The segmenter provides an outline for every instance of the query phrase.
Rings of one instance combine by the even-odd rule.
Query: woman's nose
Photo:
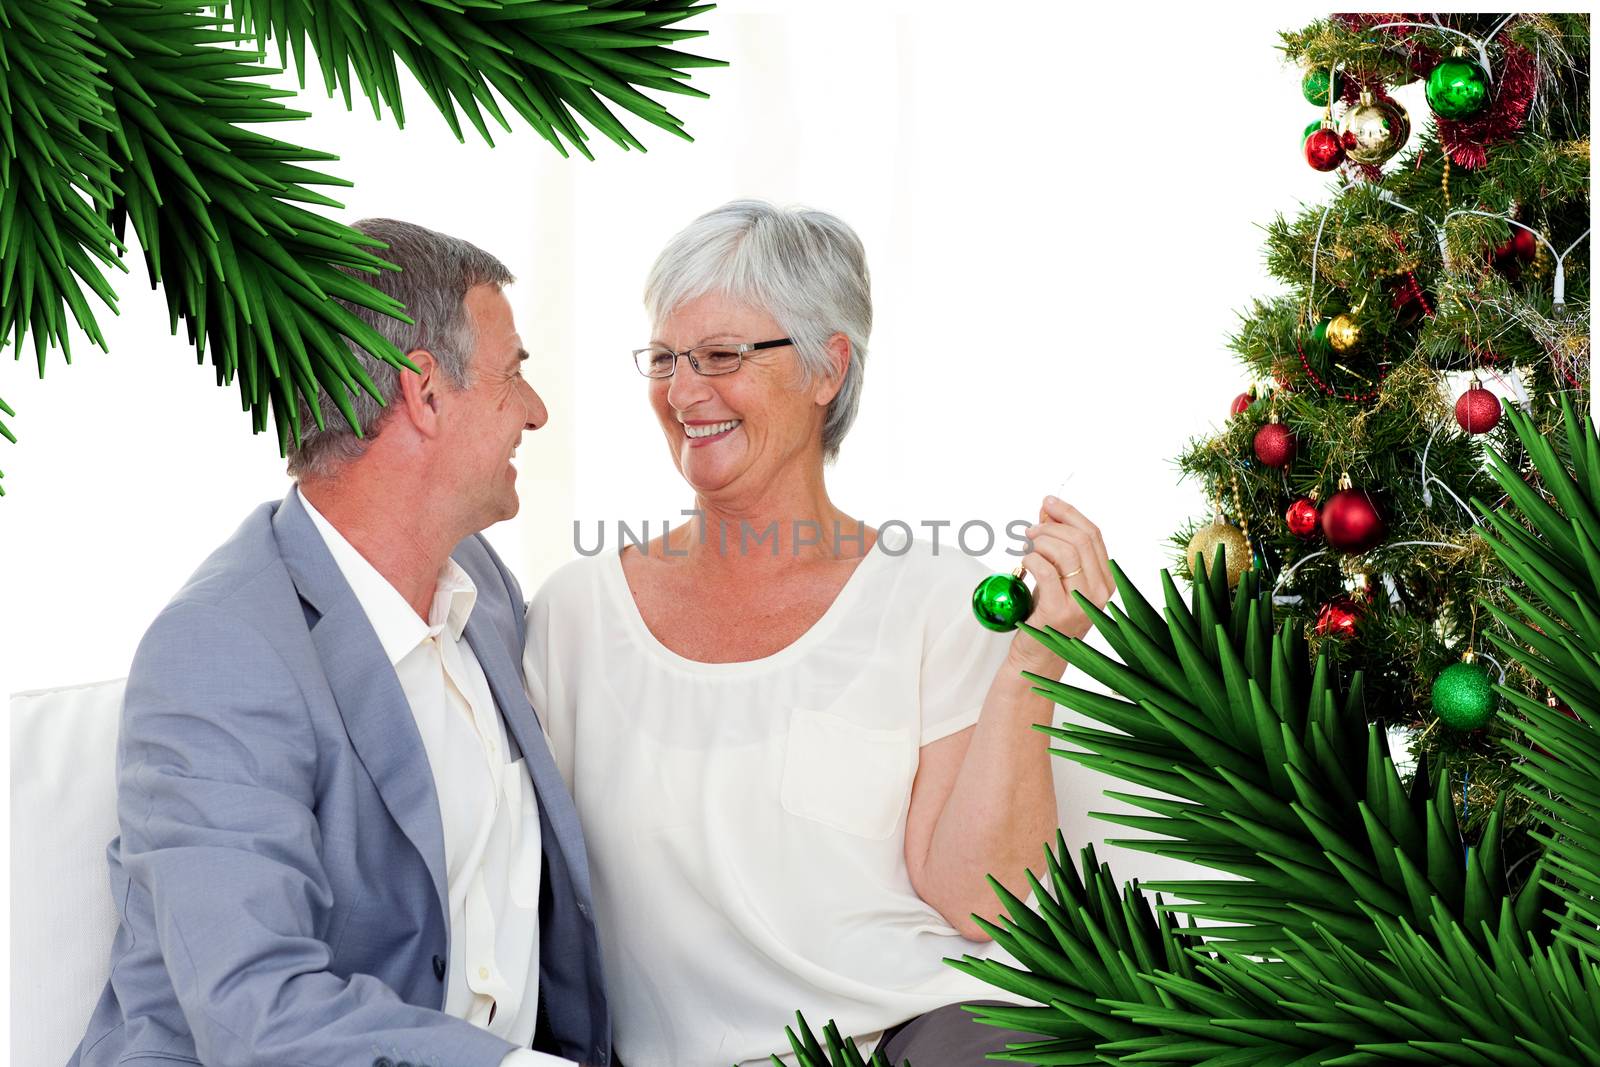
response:
[[[696,402],[702,400],[713,392],[705,377],[694,371],[686,354],[680,354],[675,365],[675,372],[671,378],[667,380],[667,398],[670,405],[681,411],[690,407]]]

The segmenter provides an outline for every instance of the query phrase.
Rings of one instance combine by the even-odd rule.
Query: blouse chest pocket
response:
[[[916,764],[915,740],[910,730],[866,728],[831,713],[797,709],[792,712],[780,792],[781,805],[787,812],[863,838],[881,840],[893,833],[908,805]]]

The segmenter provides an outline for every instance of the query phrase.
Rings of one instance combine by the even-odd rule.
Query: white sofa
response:
[[[115,755],[124,679],[12,695],[10,708],[11,848],[10,1063],[22,1067],[58,1067],[66,1062],[82,1036],[108,975],[110,949],[118,918],[109,890],[106,847],[117,832]]]

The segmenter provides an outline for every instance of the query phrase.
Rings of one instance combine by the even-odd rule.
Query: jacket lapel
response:
[[[300,595],[318,616],[311,620],[311,635],[350,740],[392,817],[423,859],[431,877],[442,916],[448,923],[449,913],[442,825],[432,772],[415,720],[396,674],[364,612],[302,504],[296,487],[275,512],[274,527],[281,555]]]
[[[532,779],[540,808],[554,832],[582,901],[591,897],[586,853],[576,810],[551,753],[541,725],[528,700],[517,668],[511,664],[506,643],[496,632],[481,610],[473,610],[463,632],[488,680],[496,703],[522,751],[527,769]]]

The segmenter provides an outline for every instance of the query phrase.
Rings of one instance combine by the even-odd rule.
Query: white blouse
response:
[[[967,954],[1013,961],[993,943],[967,941],[912,889],[904,858],[904,831],[921,746],[973,725],[1011,637],[982,629],[969,610],[972,589],[990,570],[975,558],[901,538],[892,530],[860,563],[827,612],[793,644],[769,656],[748,662],[704,664],[663,647],[644,625],[614,551],[570,563],[553,574],[530,604],[525,667],[530,694],[547,727],[557,764],[572,790],[586,838],[617,1053],[629,1067],[724,1067],[789,1053],[783,1032],[801,1011],[817,1033],[830,1018],[869,1053],[883,1029],[937,1007],[976,998],[1024,1002],[941,962]]]

